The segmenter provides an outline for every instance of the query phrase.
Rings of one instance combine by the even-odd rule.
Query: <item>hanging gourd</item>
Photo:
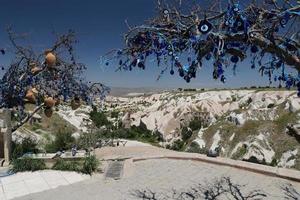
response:
[[[52,108],[55,104],[55,100],[51,97],[47,97],[44,99],[44,103],[47,108]]]
[[[79,97],[75,97],[71,102],[71,108],[74,110],[78,109],[80,107],[81,103],[80,98]]]
[[[35,75],[42,71],[42,69],[38,67],[37,67],[36,63],[30,63],[29,65],[31,69],[32,70],[30,70],[33,75]]]
[[[45,52],[45,60],[48,67],[52,67],[55,66],[56,62],[57,58],[56,60],[56,56],[51,52],[53,51],[48,50],[46,51]]]
[[[206,18],[206,15],[203,20],[201,20],[198,26],[198,30],[203,34],[207,34],[208,33],[212,30],[213,26]]]
[[[34,103],[32,104],[36,103],[36,96],[38,92],[35,88],[31,88],[33,89],[30,89],[26,92],[25,99],[26,100],[30,103]]]
[[[45,108],[44,111],[45,116],[49,118],[52,117],[53,113],[53,112],[52,108]]]

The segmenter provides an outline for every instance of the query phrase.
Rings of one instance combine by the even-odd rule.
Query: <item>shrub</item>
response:
[[[195,119],[197,118],[193,119],[194,120],[190,121],[189,126],[193,131],[201,129],[202,123],[203,122],[199,119]]]
[[[12,145],[12,159],[18,159],[16,158],[20,157],[26,153],[30,152],[34,153],[38,153],[37,142],[31,138],[29,137],[27,137],[23,139],[21,143],[17,143],[13,142]]]
[[[170,148],[172,150],[178,151],[182,151],[184,147],[184,142],[181,140],[179,139],[175,141]]]
[[[183,127],[182,132],[181,130],[181,134],[182,140],[186,142],[187,140],[191,138],[192,134],[193,134],[191,130],[190,131],[187,127]]]
[[[207,154],[208,152],[208,150],[204,147],[200,148],[199,144],[196,142],[192,142],[187,151],[188,152],[192,153]]]
[[[118,118],[119,114],[119,112],[117,111],[112,111],[111,114],[111,118]]]
[[[42,170],[46,169],[46,166],[44,160],[28,158],[29,157],[24,157],[26,158],[14,159],[12,162],[12,168],[10,170],[15,173],[17,172],[32,171]]]
[[[236,152],[232,155],[232,159],[236,159],[234,160],[241,159],[247,152],[247,148],[244,144],[243,146],[239,147]]]
[[[79,172],[81,171],[81,167],[79,162],[75,161],[66,161],[62,159],[60,159],[54,164],[55,165],[51,168],[55,170],[68,171],[74,171]]]
[[[99,165],[99,162],[95,156],[88,156],[87,158],[86,156],[81,172],[87,174],[92,175],[92,173],[96,171]]]
[[[65,129],[60,129],[58,133],[56,135],[55,140],[50,143],[46,145],[45,150],[52,153],[56,152],[60,150],[67,149],[71,149],[72,145],[74,144],[75,140],[72,136],[72,133]]]
[[[110,123],[107,118],[106,115],[102,112],[98,112],[96,108],[97,107],[93,107],[93,109],[90,113],[90,119],[92,120],[96,127],[100,128],[101,127],[105,125],[110,125]]]

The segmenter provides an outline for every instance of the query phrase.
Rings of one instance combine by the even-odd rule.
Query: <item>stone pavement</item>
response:
[[[19,173],[9,176],[0,178],[0,200],[7,200],[26,195],[56,188],[60,186],[68,185],[73,184],[80,181],[87,180],[91,177],[73,172],[65,172],[45,170],[46,171],[31,172],[27,172]]]
[[[295,170],[282,169],[223,158],[209,158],[203,155],[177,152],[148,146],[149,147],[109,147],[96,150],[95,155],[102,160],[102,169],[105,173],[96,175],[89,179],[82,178],[83,181],[72,184],[72,181],[61,181],[63,175],[59,176],[56,174],[65,174],[61,172],[53,172],[53,175],[46,176],[45,181],[49,186],[48,188],[38,181],[32,173],[25,174],[22,181],[17,181],[8,188],[2,185],[5,194],[6,191],[13,196],[6,196],[6,198],[11,198],[19,196],[18,200],[84,200],[92,200],[96,199],[111,200],[140,199],[135,195],[137,190],[141,190],[150,189],[156,192],[161,193],[167,192],[173,189],[181,190],[195,185],[201,183],[210,183],[223,177],[230,177],[235,184],[245,185],[243,192],[247,193],[256,189],[262,190],[267,196],[265,199],[284,199],[284,193],[281,187],[286,185],[290,185],[300,193],[300,172]],[[61,186],[55,188],[51,187],[51,181],[56,183],[58,182]],[[40,176],[44,173],[50,173],[51,171],[39,172]],[[33,185],[24,184],[31,181]],[[125,161],[114,161],[125,159]],[[78,177],[82,175],[73,174]]]
[[[98,175],[93,177],[89,180],[67,186],[62,186],[54,189],[32,194],[15,199],[18,200],[134,200],[143,199],[136,196],[136,192],[148,189],[158,193],[172,193],[172,189],[182,191],[199,184],[209,185],[215,181],[223,177],[230,177],[235,184],[246,185],[240,189],[243,194],[248,194],[254,190],[260,190],[267,195],[266,200],[279,200],[284,199],[284,193],[281,187],[290,183],[295,189],[300,190],[300,184],[295,182],[289,181],[279,178],[271,177],[226,166],[220,166],[213,164],[189,160],[155,159],[157,160],[145,160],[137,162],[132,162],[130,167],[131,171],[118,180],[107,179],[102,175]],[[221,199],[228,199],[226,198],[218,198]]]

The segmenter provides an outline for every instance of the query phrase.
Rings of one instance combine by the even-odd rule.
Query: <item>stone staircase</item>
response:
[[[105,179],[112,179],[117,180],[121,179],[123,172],[124,165],[124,161],[116,160],[114,161],[110,161],[110,162],[105,173]]]

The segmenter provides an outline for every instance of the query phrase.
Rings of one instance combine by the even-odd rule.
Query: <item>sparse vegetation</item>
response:
[[[205,156],[208,152],[208,149],[204,147],[202,148],[201,149],[197,142],[192,142],[189,147],[188,146],[187,152],[194,153],[205,154]]]
[[[30,137],[27,137],[23,138],[22,142],[17,143],[15,142],[12,143],[12,159],[16,159],[20,157],[26,153],[38,153],[39,151],[37,147],[37,142],[31,138]]]
[[[81,172],[87,174],[92,175],[92,173],[96,171],[98,169],[99,163],[99,162],[95,156],[89,156],[85,158],[82,168]]]
[[[30,171],[35,171],[42,170],[46,169],[46,165],[44,161],[39,159],[35,159],[27,157],[23,157],[25,158],[18,159],[14,159],[12,162],[12,166],[10,170],[15,173],[19,172]]]
[[[99,127],[110,125],[112,124],[108,121],[107,117],[104,112],[98,112],[96,107],[94,105],[92,112],[90,112],[90,119],[92,120],[96,127],[101,128]]]
[[[81,170],[81,166],[82,164],[77,161],[67,161],[62,159],[58,159],[56,163],[53,165],[52,169],[56,170],[65,171],[71,171],[80,172]]]
[[[93,155],[85,157],[83,161],[72,161],[68,160],[58,159],[51,169],[55,170],[68,171],[73,171],[82,173],[92,175],[92,173],[96,172],[100,164],[100,163],[97,158]],[[44,160],[40,159],[36,159],[28,157],[23,157],[25,158],[21,158],[13,160],[11,169],[10,169],[13,173],[29,171],[35,171],[48,169],[47,168]]]
[[[169,145],[166,147],[169,149],[177,151],[183,151],[185,146],[185,145],[184,141],[183,141],[179,139],[178,139],[176,140],[175,140],[171,146]]]
[[[68,161],[61,159],[60,159],[56,162],[52,168],[52,169],[56,170],[67,171],[73,171],[82,173],[92,175],[92,173],[96,172],[100,164],[100,163],[97,158],[93,155],[92,156],[88,156],[82,161]]]
[[[181,136],[183,141],[185,142],[190,139],[193,134],[192,130],[186,127],[183,127],[181,131]]]
[[[71,149],[72,145],[75,143],[75,139],[72,136],[72,132],[67,131],[69,130],[61,129],[55,135],[55,140],[50,142],[51,143],[46,144],[45,148],[46,152],[50,153],[54,153],[58,151],[63,150]]]
[[[231,158],[237,160],[237,159],[241,159],[247,152],[247,149],[245,145],[242,145],[242,146],[238,148],[236,152],[233,154]]]
[[[203,124],[201,120],[197,118],[194,118],[191,122],[190,120],[189,127],[189,128],[193,129],[191,130],[193,131],[201,129],[202,125]]]

